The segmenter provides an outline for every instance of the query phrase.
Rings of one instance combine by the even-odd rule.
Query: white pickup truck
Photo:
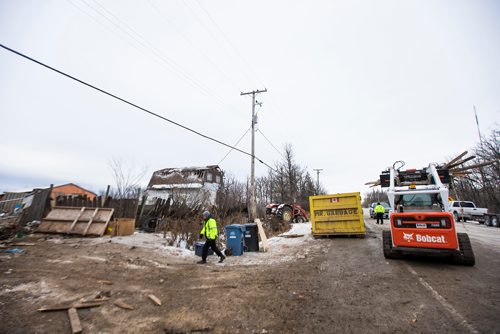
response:
[[[486,208],[477,208],[474,202],[466,201],[450,201],[449,211],[454,215],[455,221],[463,220],[464,222],[468,220],[474,220],[484,222],[486,213],[487,215],[488,209]]]

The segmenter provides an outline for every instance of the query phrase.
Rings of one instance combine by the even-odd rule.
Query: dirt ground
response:
[[[332,333],[336,332],[365,333],[500,333],[500,230],[472,224],[464,227],[470,234],[476,258],[475,267],[461,267],[441,261],[415,260],[387,260],[382,256],[381,233],[387,226],[376,225],[366,216],[367,235],[366,239],[348,238],[313,239],[309,234],[298,238],[272,238],[268,253],[247,253],[239,257],[230,257],[222,264],[217,264],[215,256],[209,257],[209,265],[197,265],[193,252],[172,250],[163,246],[160,239],[145,239],[139,244],[113,238],[88,239],[41,235],[35,235],[22,240],[36,245],[20,247],[26,250],[23,254],[0,254],[0,333],[71,333],[67,311],[37,312],[42,306],[67,305],[84,299],[91,300],[100,295],[109,297],[99,307],[77,310],[84,333]],[[132,306],[134,310],[127,310],[114,305],[118,299]],[[151,293],[162,301],[162,306],[155,305],[148,297]]]

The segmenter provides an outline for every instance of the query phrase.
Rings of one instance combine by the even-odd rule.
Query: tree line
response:
[[[477,206],[488,208],[491,212],[500,213],[500,127],[491,131],[489,135],[481,138],[480,142],[474,147],[473,152],[476,157],[473,161],[473,164],[481,164],[487,162],[493,162],[491,164],[466,171],[464,176],[459,178],[453,178],[451,186],[451,196],[457,200],[473,201]]]

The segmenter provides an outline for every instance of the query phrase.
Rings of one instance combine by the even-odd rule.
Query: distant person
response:
[[[381,225],[382,223],[383,225],[383,218],[385,213],[385,209],[384,206],[381,205],[379,201],[374,209],[375,214],[376,212],[376,224],[379,224],[379,220]]]
[[[208,254],[209,247],[219,256],[219,263],[222,263],[224,261],[225,257],[217,247],[216,243],[217,235],[218,237],[217,230],[217,224],[215,219],[211,217],[210,211],[204,211],[202,214],[204,222],[203,228],[200,233],[200,238],[206,237],[206,241],[203,247],[202,252],[202,260],[197,262],[199,264],[205,264]]]

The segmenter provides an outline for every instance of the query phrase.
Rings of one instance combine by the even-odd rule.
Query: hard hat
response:
[[[206,219],[210,217],[211,215],[209,211],[204,211],[202,214],[203,218]]]

